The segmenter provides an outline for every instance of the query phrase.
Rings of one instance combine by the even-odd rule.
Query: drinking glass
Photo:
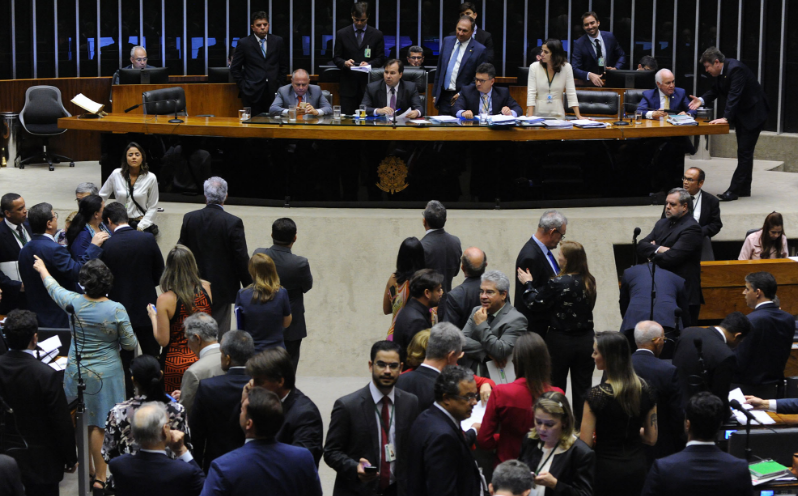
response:
[[[242,121],[247,120],[248,118],[247,114],[245,109],[242,109],[238,111],[239,120]]]
[[[635,113],[635,124],[638,125],[642,124],[643,120],[643,111],[641,110],[637,110]]]
[[[337,105],[333,106],[333,116],[334,120],[340,120],[341,118],[341,107],[340,105]]]
[[[297,109],[296,105],[290,105],[288,114],[289,116],[289,121],[291,122],[295,122],[297,118]]]
[[[251,119],[252,115],[252,111],[251,107],[244,107],[245,115],[245,119],[247,120]]]

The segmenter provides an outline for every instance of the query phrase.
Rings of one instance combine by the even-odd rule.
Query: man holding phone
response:
[[[405,441],[411,425],[417,414],[418,404],[417,396],[394,388],[401,371],[400,348],[395,342],[379,341],[372,346],[369,365],[373,378],[366,387],[335,401],[324,449],[324,460],[337,474],[333,492],[333,496],[367,494],[404,495],[407,482],[406,471]]]

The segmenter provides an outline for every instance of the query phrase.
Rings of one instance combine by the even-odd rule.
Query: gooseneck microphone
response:
[[[634,265],[638,265],[637,243],[637,239],[639,235],[641,232],[641,228],[639,227],[635,227],[634,230],[633,235],[633,239],[634,261]]]
[[[738,400],[734,399],[729,401],[729,405],[734,409],[740,412],[750,421],[760,423],[758,419],[747,409],[742,406]]]

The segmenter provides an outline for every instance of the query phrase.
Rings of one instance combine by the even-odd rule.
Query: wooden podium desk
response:
[[[170,83],[166,84],[146,84],[116,85],[112,86],[113,102],[113,113],[122,114],[125,109],[142,103],[142,92],[166,88],[180,87],[184,88],[186,99],[186,110],[189,116],[209,114],[218,117],[237,117],[242,105],[241,101],[238,97],[238,87],[233,83]],[[143,114],[143,107],[131,111],[130,114]]]

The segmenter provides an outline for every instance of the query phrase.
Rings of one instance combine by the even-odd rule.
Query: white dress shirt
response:
[[[201,350],[200,349],[199,357],[200,359],[207,355],[210,351],[221,348],[219,343],[215,343],[207,346]]]
[[[605,63],[604,67],[606,67],[607,62],[606,51],[606,45],[601,35],[601,31],[599,29],[597,37],[592,37],[588,34],[588,40],[589,38],[594,53],[596,53],[595,40],[597,39],[600,41],[602,54],[597,54],[597,60],[599,57],[603,57]]]
[[[8,227],[13,231],[15,240],[16,240],[18,245],[22,248],[22,243],[17,237],[18,233],[17,231],[18,225],[12,224],[6,217],[4,220]],[[29,233],[23,226],[22,232],[26,242],[31,240]]]
[[[693,205],[693,216],[697,223],[699,221],[700,217],[702,202],[702,191],[701,190],[694,196]]]
[[[544,244],[533,235],[532,237],[534,241],[535,241],[542,251],[546,260],[549,264],[554,274],[559,274],[559,270],[554,265],[548,255],[550,251]]]
[[[457,39],[454,48],[455,51],[459,48],[456,61],[452,71],[450,80],[447,87],[447,90],[452,91],[456,91],[456,81],[459,71],[462,59],[470,43],[471,39],[470,38],[464,42],[460,42]],[[447,61],[447,67],[449,62]]]
[[[121,172],[121,168],[116,168],[102,187],[99,194],[106,203],[113,192],[116,201],[124,204],[129,218],[136,219],[143,216],[138,226],[139,231],[145,229],[154,223],[159,197],[157,177],[151,172],[140,174],[133,186],[133,197],[136,201],[146,212],[140,211],[129,197],[128,184]]]

